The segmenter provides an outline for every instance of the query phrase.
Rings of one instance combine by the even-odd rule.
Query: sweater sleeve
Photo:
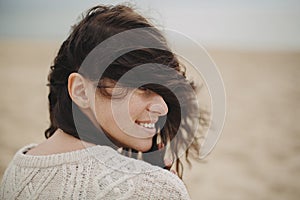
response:
[[[167,171],[166,174],[167,174],[166,176],[165,183],[162,188],[161,197],[163,199],[171,199],[190,200],[190,198],[187,190],[186,187],[182,181],[178,176],[173,174],[173,173]]]
[[[166,170],[162,169],[152,173],[146,174],[140,174],[136,180],[138,180],[135,185],[136,185],[136,189],[140,195],[139,196],[144,198],[145,199],[153,199],[157,200],[158,199],[163,200],[167,199],[168,200],[190,200],[190,198],[186,188],[184,184],[178,177],[178,176]]]

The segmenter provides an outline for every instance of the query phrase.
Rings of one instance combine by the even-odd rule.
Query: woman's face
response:
[[[112,98],[104,97],[100,92],[96,92],[93,111],[97,122],[108,135],[115,143],[117,145],[121,147],[127,147],[144,152],[149,150],[152,145],[152,138],[156,133],[156,129],[155,125],[159,117],[168,114],[168,109],[167,104],[161,96],[147,89],[128,89],[127,94],[118,99],[118,97],[114,98],[114,95],[120,95],[120,91],[124,91],[124,88],[107,88],[107,93],[112,94]]]

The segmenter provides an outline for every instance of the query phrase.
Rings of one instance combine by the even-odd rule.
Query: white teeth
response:
[[[138,123],[139,125],[145,127],[146,128],[150,128],[151,129],[155,127],[155,124],[153,123]]]

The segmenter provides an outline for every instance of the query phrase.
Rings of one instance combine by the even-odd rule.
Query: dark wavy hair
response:
[[[146,68],[149,76],[153,83],[157,80],[160,84],[147,84],[141,75],[139,80],[129,81],[123,84],[129,87],[135,87],[135,85],[143,85],[143,88],[151,90],[162,96],[166,103],[169,111],[167,116],[160,118],[158,124],[161,124],[161,138],[163,143],[167,145],[169,141],[174,141],[169,145],[172,152],[172,156],[176,161],[176,169],[179,176],[182,177],[183,169],[182,162],[178,159],[179,155],[178,150],[184,144],[187,149],[184,154],[189,164],[189,149],[192,149],[199,154],[200,146],[195,133],[197,125],[204,126],[207,122],[203,120],[194,98],[194,94],[186,88],[195,88],[194,84],[188,81],[185,74],[185,67],[179,62],[174,53],[169,49],[165,40],[161,33],[146,19],[128,6],[123,5],[111,6],[107,6],[99,5],[92,8],[83,16],[81,21],[72,27],[72,30],[68,38],[62,44],[51,68],[48,78],[50,90],[48,97],[49,102],[50,120],[50,126],[45,132],[46,139],[51,137],[58,128],[75,137],[84,140],[97,144],[103,144],[96,136],[99,132],[89,131],[90,135],[79,135],[74,119],[72,107],[77,106],[72,101],[69,95],[67,87],[69,75],[74,72],[78,72],[83,62],[89,53],[99,44],[112,36],[127,30],[142,28],[152,28],[152,36],[158,44],[162,46],[162,49],[148,48],[141,48],[124,54],[113,61],[100,77],[93,77],[97,68],[91,70],[91,72],[84,75],[87,79],[98,81],[98,90],[109,98],[109,95],[103,85],[103,80],[107,78],[117,81],[127,72],[132,69],[143,64],[152,63],[152,65]],[[83,125],[91,127],[94,125],[86,117]],[[152,146],[149,152],[159,150],[155,141]],[[165,70],[158,70],[157,64],[163,65]],[[76,110],[80,115],[85,116],[79,109]],[[197,119],[195,123],[190,123],[192,119]],[[170,68],[177,73],[170,73]],[[161,157],[157,159],[162,160],[165,150]],[[153,162],[149,159],[145,158],[146,161]],[[155,135],[153,141],[157,140]]]

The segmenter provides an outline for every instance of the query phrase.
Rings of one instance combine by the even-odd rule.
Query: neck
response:
[[[44,142],[40,144],[34,148],[28,151],[27,154],[34,155],[47,155],[63,153],[79,150],[86,148],[86,147],[95,146],[95,144],[89,143],[78,139],[64,132],[60,129],[57,129],[53,135]]]

